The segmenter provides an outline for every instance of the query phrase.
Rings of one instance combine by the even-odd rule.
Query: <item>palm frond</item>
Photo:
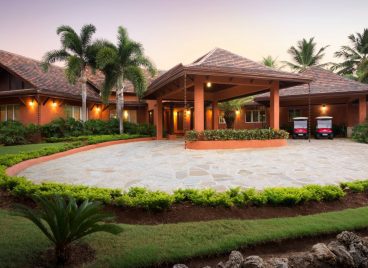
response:
[[[143,95],[147,87],[147,82],[143,72],[142,69],[137,66],[130,66],[126,68],[124,73],[124,77],[132,83],[135,90],[136,95],[137,93],[138,98],[141,98]]]
[[[50,64],[54,63],[58,61],[65,61],[70,55],[68,52],[63,49],[59,50],[54,50],[47,52],[44,56],[42,61],[41,66],[44,71],[47,71],[50,65]]]
[[[81,75],[81,73],[84,68],[84,62],[78,57],[74,55],[70,55],[67,60],[67,65],[65,71],[66,76],[68,80],[71,84],[75,84],[77,80]]]
[[[92,39],[92,35],[96,32],[96,28],[94,25],[90,24],[87,24],[82,27],[80,35],[80,39],[83,47],[87,49],[90,44]]]

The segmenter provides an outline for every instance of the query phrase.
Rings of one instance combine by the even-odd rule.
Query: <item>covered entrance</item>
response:
[[[197,131],[202,131],[206,129],[218,129],[219,117],[218,103],[224,101],[253,95],[265,92],[270,92],[270,128],[279,129],[279,90],[285,88],[303,84],[311,82],[311,78],[303,75],[277,71],[222,49],[217,48],[188,65],[179,64],[162,75],[152,82],[145,95],[145,99],[157,100],[155,110],[157,133],[157,139],[162,139],[164,133],[183,133],[187,130],[193,129]]]

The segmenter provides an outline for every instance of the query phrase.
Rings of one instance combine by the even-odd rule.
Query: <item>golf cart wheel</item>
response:
[[[333,134],[330,134],[328,138],[331,140],[333,140],[334,136],[333,138]]]
[[[295,134],[293,134],[292,137],[292,139],[296,139],[297,138]]]
[[[316,133],[318,134],[315,134],[315,139],[320,139],[320,134]]]

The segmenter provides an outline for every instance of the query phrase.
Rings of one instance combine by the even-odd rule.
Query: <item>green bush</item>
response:
[[[359,181],[348,182],[342,183],[340,184],[342,189],[348,189],[354,192],[366,192],[368,189],[368,180],[357,180]]]
[[[84,134],[91,135],[95,135],[110,134],[109,129],[107,125],[107,121],[99,120],[87,120],[84,124]]]
[[[0,143],[6,145],[13,145],[26,144],[27,142],[26,136],[28,135],[27,129],[23,124],[17,121],[5,121],[0,123]]]
[[[186,132],[186,136],[185,137],[187,141],[205,140],[209,141],[220,140],[258,140],[279,139],[286,139],[289,137],[289,133],[283,130],[265,129],[253,129],[249,130],[245,129],[241,130],[229,129],[221,129],[219,130],[204,130],[203,132],[191,131]]]
[[[361,124],[360,124],[354,127],[352,133],[352,139],[358,142],[367,143],[368,143],[368,122],[366,122]]]

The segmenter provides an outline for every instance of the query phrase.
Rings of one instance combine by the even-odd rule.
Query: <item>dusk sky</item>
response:
[[[146,53],[154,62],[159,69],[167,69],[179,63],[189,63],[215,47],[223,48],[253,60],[260,61],[263,56],[271,55],[281,60],[290,60],[286,50],[302,38],[314,37],[319,46],[329,45],[324,62],[333,61],[333,54],[341,45],[348,44],[347,36],[352,33],[359,32],[368,27],[368,0],[345,1],[335,0],[311,0],[307,1],[283,0],[274,1],[258,0],[249,1],[243,0],[188,0],[184,1],[166,0],[147,1],[139,0],[132,1],[72,0],[55,1],[45,0],[2,0],[0,22],[0,49],[16,53],[40,60],[46,51],[60,47],[59,38],[56,34],[56,28],[63,24],[69,25],[78,31],[83,24],[92,23],[97,27],[96,38],[104,38],[115,42],[117,27],[121,25],[127,28],[131,37],[143,44]]]

